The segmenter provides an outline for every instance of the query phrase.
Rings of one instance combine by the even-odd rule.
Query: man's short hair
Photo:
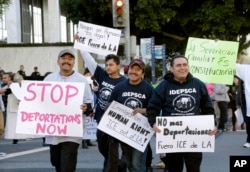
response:
[[[110,54],[105,57],[105,62],[107,62],[109,60],[113,59],[116,64],[119,65],[120,65],[120,60],[119,56],[118,56],[114,54]]]
[[[179,58],[183,58],[186,59],[186,60],[188,64],[188,60],[184,55],[178,54],[179,55],[175,55],[171,58],[170,62],[170,66],[173,67],[173,66],[175,59]]]

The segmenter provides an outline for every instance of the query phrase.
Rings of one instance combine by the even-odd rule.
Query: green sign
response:
[[[195,38],[190,37],[187,45],[185,55],[189,61],[189,68],[191,73],[196,77],[207,83],[216,83],[221,84],[232,85],[233,81],[233,76],[235,72],[236,61],[238,53],[238,49],[239,43],[237,42],[228,41],[214,40]]]

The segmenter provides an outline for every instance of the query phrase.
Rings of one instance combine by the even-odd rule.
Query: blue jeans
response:
[[[129,171],[130,172],[146,172],[147,170],[146,163],[148,148],[147,146],[144,152],[141,152],[124,143],[121,143],[122,148],[124,151],[126,157],[127,167]]]

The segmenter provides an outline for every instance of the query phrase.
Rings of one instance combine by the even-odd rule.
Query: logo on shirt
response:
[[[190,95],[186,94],[182,94],[178,96],[173,100],[173,106],[174,106],[176,111],[183,114],[183,113],[185,114],[193,110],[194,109],[195,101],[194,97]]]
[[[106,106],[108,102],[109,98],[110,100],[111,92],[112,90],[106,87],[104,88],[102,88],[99,92],[99,104],[101,108],[102,109],[106,108]]]
[[[127,99],[124,104],[128,107],[132,109],[139,108],[143,107],[142,106],[142,104],[140,100],[136,98],[131,97]]]

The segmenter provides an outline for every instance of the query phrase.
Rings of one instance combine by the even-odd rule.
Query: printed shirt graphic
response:
[[[139,108],[146,108],[148,103],[148,100],[151,98],[153,90],[152,86],[149,84],[144,80],[138,85],[130,85],[128,80],[125,80],[117,85],[114,89],[111,95],[109,102],[111,102],[114,100],[125,105],[126,106],[132,109]]]
[[[182,95],[178,95],[173,101],[173,105],[176,112],[184,114],[189,113],[189,112],[193,111],[194,107],[194,106],[196,103],[195,99],[192,95],[186,94],[180,94]]]

